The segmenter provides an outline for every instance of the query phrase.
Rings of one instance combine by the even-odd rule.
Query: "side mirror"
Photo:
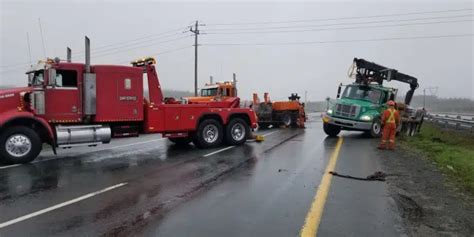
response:
[[[336,98],[340,98],[341,91],[342,87],[342,82],[338,87],[337,95]]]
[[[51,68],[49,69],[48,70],[48,84],[49,86],[53,86],[53,88],[56,84],[56,70],[52,68]]]

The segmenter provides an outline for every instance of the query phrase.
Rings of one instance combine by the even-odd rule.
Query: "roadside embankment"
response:
[[[435,162],[437,166],[451,178],[457,182],[469,192],[474,195],[474,135],[462,132],[450,130],[447,130],[430,123],[425,123],[422,128],[419,134],[412,137],[404,137],[401,141],[402,147],[422,154]]]

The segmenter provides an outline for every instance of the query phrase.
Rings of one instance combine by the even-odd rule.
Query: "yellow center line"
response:
[[[300,232],[300,237],[312,237],[316,236],[319,226],[323,212],[325,204],[329,191],[331,183],[332,177],[329,173],[329,171],[333,171],[335,168],[339,154],[340,149],[343,142],[342,137],[339,137],[335,149],[332,153],[324,173],[316,194],[313,201],[310,209],[306,217],[305,222]]]

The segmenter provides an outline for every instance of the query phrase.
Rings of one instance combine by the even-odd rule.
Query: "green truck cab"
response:
[[[410,89],[407,93],[404,104],[408,106],[418,85],[416,78],[400,73],[394,69],[391,69],[377,64],[360,59],[355,58],[352,69],[349,76],[351,77],[355,76],[355,83],[344,86],[339,85],[336,101],[331,105],[323,116],[323,128],[325,133],[329,136],[337,136],[341,130],[362,131],[373,137],[380,137],[382,132],[381,119],[382,112],[387,108],[386,103],[390,100],[395,100],[399,89],[382,86],[384,80],[390,81],[395,80],[410,84]],[[342,87],[345,87],[343,92],[341,93]]]
[[[374,85],[362,85],[356,83],[346,86],[341,96],[332,104],[323,117],[323,127],[326,134],[330,136],[337,136],[341,130],[363,131],[373,137],[377,137],[381,135],[381,114],[386,108],[386,102],[396,97],[397,89],[385,87],[376,84]],[[343,88],[341,84],[339,88]]]

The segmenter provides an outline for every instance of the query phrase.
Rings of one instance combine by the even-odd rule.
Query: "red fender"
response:
[[[16,119],[24,118],[31,119],[38,122],[44,126],[47,129],[49,137],[51,140],[53,144],[53,148],[55,151],[55,142],[53,130],[52,128],[46,120],[42,118],[35,116],[33,113],[25,111],[10,110],[10,111],[5,112],[0,115],[0,128],[2,127],[6,124]]]

